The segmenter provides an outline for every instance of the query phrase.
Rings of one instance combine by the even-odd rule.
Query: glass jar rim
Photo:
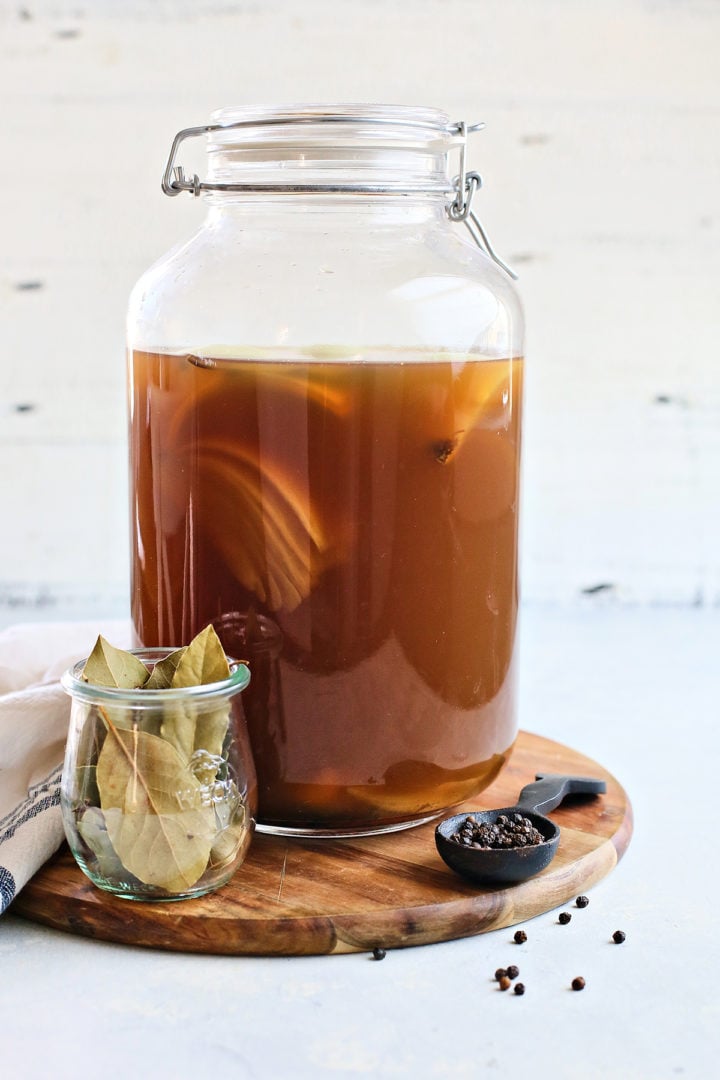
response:
[[[479,174],[466,172],[466,149],[468,136],[483,129],[484,123],[448,122],[448,114],[436,108],[402,105],[343,104],[230,105],[215,111],[210,124],[184,128],[175,134],[162,179],[162,192],[171,197],[187,191],[193,194],[340,194],[357,193],[365,195],[453,194],[459,212],[480,182]],[[176,159],[183,142],[203,135],[206,141],[208,177],[202,181],[197,173],[188,175]],[[450,154],[459,150],[459,174],[453,179],[450,174]]]
[[[87,658],[82,659],[65,671],[60,680],[62,687],[72,698],[92,703],[105,702],[116,704],[132,704],[136,709],[192,699],[215,697],[230,697],[244,690],[250,682],[251,674],[246,663],[227,656],[231,673],[229,678],[217,682],[185,687],[157,689],[106,687],[84,681],[81,677]],[[164,659],[177,649],[171,647],[129,649],[130,654],[140,659],[152,661],[153,665]]]
[[[448,150],[463,140],[461,125],[451,124],[447,113],[433,107],[360,103],[302,103],[298,104],[259,104],[222,107],[211,114],[213,129],[208,131],[208,151],[213,151],[257,145],[291,145],[299,142],[310,145],[323,145],[329,142],[395,144],[400,140],[405,144]]]

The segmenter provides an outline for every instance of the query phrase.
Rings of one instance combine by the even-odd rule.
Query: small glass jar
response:
[[[120,897],[136,900],[176,900],[200,896],[225,884],[244,860],[254,830],[256,807],[256,776],[244,722],[238,710],[239,695],[251,679],[246,665],[230,661],[231,676],[222,682],[172,689],[126,689],[93,685],[82,680],[83,660],[65,673],[61,683],[73,702],[61,786],[61,804],[66,837],[78,865],[95,885]],[[150,669],[173,650],[156,648],[133,652]]]
[[[149,268],[132,291],[128,322],[132,541],[131,604],[137,645],[188,639],[213,622],[226,651],[247,657],[254,675],[244,703],[258,779],[260,828],[278,833],[337,836],[388,831],[427,821],[488,787],[506,761],[516,736],[519,468],[523,366],[523,318],[519,296],[470,207],[481,178],[465,168],[468,127],[433,109],[372,105],[223,108],[208,125],[178,133],[162,180],[165,193],[202,195],[208,213],[196,232]],[[184,139],[205,135],[209,157],[201,178],[187,176],[176,157]]]

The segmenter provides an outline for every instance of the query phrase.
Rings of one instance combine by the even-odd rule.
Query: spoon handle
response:
[[[545,813],[557,807],[566,796],[574,794],[598,795],[606,792],[606,781],[592,778],[554,774],[536,774],[536,781],[523,788],[519,796],[517,804],[518,809],[532,811],[538,813]]]

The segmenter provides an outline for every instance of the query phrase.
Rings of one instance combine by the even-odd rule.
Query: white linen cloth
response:
[[[122,648],[130,647],[131,631],[129,621],[104,623],[31,623],[13,626],[0,633],[0,914],[7,908],[19,891],[61,844],[64,836],[60,807],[60,782],[70,711],[70,699],[61,688],[59,678],[66,669],[89,654],[100,632],[113,644]]]

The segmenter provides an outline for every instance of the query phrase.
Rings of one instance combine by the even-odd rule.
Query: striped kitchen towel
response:
[[[100,627],[87,623],[23,624],[0,632],[0,914],[6,909],[17,893],[62,843],[64,835],[60,809],[60,781],[71,703],[59,684],[59,677],[66,668],[89,653],[99,632],[120,647],[128,647],[130,632],[129,624],[112,622]]]

